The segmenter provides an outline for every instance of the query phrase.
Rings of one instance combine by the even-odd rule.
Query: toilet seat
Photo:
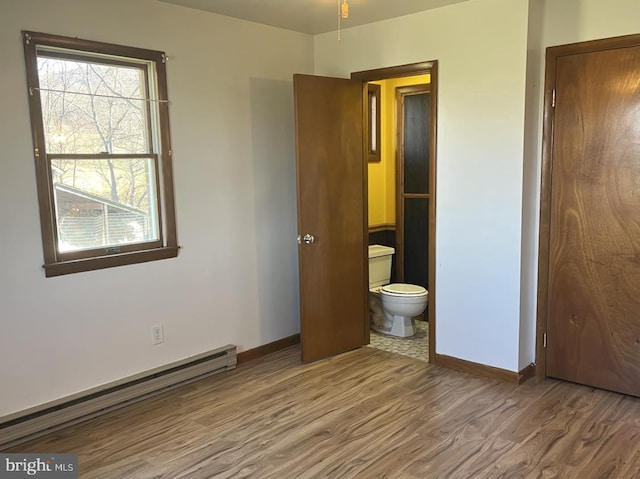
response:
[[[401,283],[392,283],[394,284],[385,285],[381,287],[381,292],[389,296],[402,297],[411,297],[424,296],[428,294],[427,290],[421,286],[409,284]]]

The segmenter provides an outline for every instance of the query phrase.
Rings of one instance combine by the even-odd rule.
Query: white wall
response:
[[[543,44],[545,47],[624,35],[640,33],[640,24],[638,20],[640,13],[640,3],[636,0],[536,0],[543,3],[544,19]]]
[[[317,74],[348,76],[351,72],[429,60],[439,60],[436,244],[436,314],[437,318],[436,353],[515,371],[519,368],[520,308],[520,281],[524,119],[527,42],[528,0],[472,0],[463,3],[343,31],[340,43],[334,32],[315,37],[315,69]]]
[[[0,417],[95,386],[230,343],[244,351],[299,332],[295,211],[295,178],[292,73],[313,71],[313,37],[149,0],[22,0],[0,2],[0,144],[3,148],[0,172]],[[176,259],[46,279],[41,268],[42,252],[20,30],[24,29],[160,50],[169,54],[168,74],[179,242],[183,248]],[[163,322],[166,343],[151,347],[150,327]]]

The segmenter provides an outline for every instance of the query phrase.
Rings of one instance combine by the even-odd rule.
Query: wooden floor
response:
[[[553,380],[531,381],[519,386],[478,378],[371,348],[363,348],[334,358],[307,365],[299,364],[299,350],[295,347],[243,365],[237,369],[120,410],[16,448],[13,452],[79,453],[81,478],[403,478],[640,478],[640,399]]]

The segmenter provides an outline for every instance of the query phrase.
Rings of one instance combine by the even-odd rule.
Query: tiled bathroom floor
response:
[[[411,357],[428,363],[428,323],[421,320],[416,320],[417,334],[411,337],[403,338],[381,334],[375,331],[371,330],[370,335],[370,342],[369,346],[371,347]]]

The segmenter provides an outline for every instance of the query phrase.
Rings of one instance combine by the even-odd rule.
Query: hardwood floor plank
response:
[[[576,478],[578,477],[578,473],[576,469],[562,464],[550,463],[535,469],[528,475],[527,474],[526,479],[557,479]]]
[[[628,458],[636,457],[640,448],[640,430],[636,427],[623,423],[619,429],[614,430],[602,441],[587,465],[584,465],[579,472],[581,476],[604,479],[622,477],[622,471],[628,467]]]
[[[78,452],[82,479],[133,478],[253,478],[257,479],[322,478],[396,478],[400,479],[463,478],[639,478],[640,466],[640,399],[554,380],[532,380],[520,386],[472,376],[372,348],[364,348],[311,364],[300,364],[298,347],[294,347],[242,365],[234,370],[143,401],[13,448],[12,452]]]
[[[621,477],[630,478],[636,478],[640,477],[640,451],[634,454],[633,458],[627,461],[627,463],[621,472]]]
[[[475,433],[470,437],[465,437],[465,431],[448,439],[424,454],[419,454],[410,460],[405,468],[412,476],[421,477],[440,477],[444,478],[455,477],[480,477],[487,464],[493,463],[501,457],[507,454],[514,448],[515,444],[498,437],[478,437]]]

